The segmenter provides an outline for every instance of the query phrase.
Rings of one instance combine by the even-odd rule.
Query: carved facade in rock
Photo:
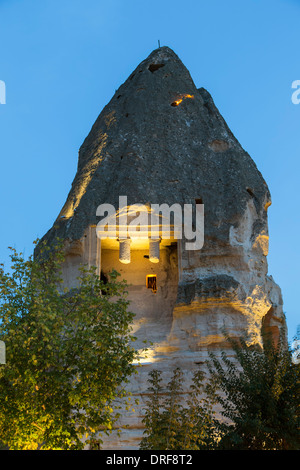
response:
[[[78,267],[82,264],[97,266],[98,273],[106,276],[113,267],[128,281],[132,312],[137,313],[133,327],[138,340],[137,347],[144,348],[143,340],[151,342],[147,358],[143,359],[139,372],[130,385],[133,395],[141,400],[135,413],[125,413],[121,423],[130,425],[119,437],[113,435],[105,444],[105,448],[137,448],[142,435],[141,419],[148,374],[154,366],[170,375],[176,366],[184,368],[187,382],[196,367],[202,367],[210,351],[218,352],[227,347],[223,332],[224,327],[230,336],[237,338],[245,334],[249,343],[261,343],[262,324],[277,337],[286,327],[280,290],[268,273],[267,261],[268,247],[268,232],[267,211],[271,202],[269,190],[254,162],[232,134],[207,91],[202,88],[197,89],[188,71],[174,52],[165,46],[154,51],[136,69],[118,90],[99,116],[79,151],[78,169],[66,202],[53,226],[44,238],[50,242],[57,236],[65,240],[67,258],[64,270],[64,278],[66,286],[73,287],[76,281]],[[160,243],[159,261],[155,246],[149,249],[149,240],[131,240],[130,247],[123,245],[121,255],[119,238],[100,240],[96,234],[98,206],[105,203],[119,208],[119,196],[127,196],[128,205],[139,203],[148,207],[152,204],[204,205],[204,246],[198,250],[186,250],[185,240],[171,236]]]

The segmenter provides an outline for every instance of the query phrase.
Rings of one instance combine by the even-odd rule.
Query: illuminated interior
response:
[[[156,293],[157,291],[157,278],[156,274],[150,274],[146,275],[146,286],[148,289],[152,289],[152,292]]]
[[[96,226],[97,236],[101,241],[101,249],[119,250],[119,261],[124,264],[129,264],[131,261],[131,252],[134,250],[147,250],[147,257],[151,263],[159,263],[160,259],[160,250],[177,240],[178,236],[177,230],[169,220],[164,221],[162,215],[157,215],[156,224],[151,223],[151,216],[155,215],[151,209],[145,206],[134,205],[132,206],[125,206],[118,210],[117,213],[107,217],[103,225]]]

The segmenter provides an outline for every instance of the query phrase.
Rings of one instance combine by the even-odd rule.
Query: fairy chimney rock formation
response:
[[[197,89],[188,71],[176,54],[169,47],[161,47],[150,54],[146,60],[142,61],[103,109],[79,150],[78,168],[69,195],[54,225],[44,237],[50,243],[56,237],[64,238],[66,246],[65,284],[71,287],[76,283],[77,270],[81,263],[97,266],[99,274],[107,275],[114,267],[130,285],[131,310],[135,313],[134,332],[142,349],[144,339],[153,342],[136,378],[131,381],[131,392],[140,399],[140,406],[135,413],[124,416],[122,421],[130,426],[120,437],[111,438],[106,444],[106,448],[137,448],[142,434],[141,419],[148,374],[152,366],[170,373],[177,366],[183,367],[187,377],[207,359],[209,350],[217,352],[227,347],[222,329],[235,338],[245,334],[249,343],[262,343],[262,325],[276,336],[286,329],[280,289],[268,274],[267,260],[268,248],[268,233],[267,210],[271,203],[269,189],[255,163],[233,135],[216,107],[210,94],[203,88]],[[96,211],[100,204],[110,204],[118,209],[120,196],[126,196],[128,206],[139,203],[148,207],[153,204],[204,205],[204,244],[200,250],[187,250],[185,243],[174,235],[156,245],[149,246],[149,240],[125,241],[117,238],[100,240],[95,233],[100,219]]]

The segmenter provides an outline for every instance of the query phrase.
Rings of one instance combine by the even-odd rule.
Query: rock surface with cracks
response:
[[[116,268],[135,288],[130,292],[133,308],[137,314],[134,330],[141,346],[144,339],[152,341],[148,359],[139,370],[137,377],[131,381],[130,388],[134,396],[140,398],[140,404],[135,413],[125,413],[120,424],[130,425],[118,438],[115,434],[105,442],[105,448],[137,449],[142,433],[141,418],[147,384],[148,373],[153,366],[165,371],[167,381],[177,365],[184,369],[187,382],[196,367],[202,367],[210,351],[218,352],[228,347],[223,334],[224,327],[230,336],[237,338],[245,334],[249,344],[262,344],[261,330],[264,325],[277,339],[280,332],[287,333],[280,289],[268,274],[267,260],[268,248],[268,231],[267,210],[271,203],[270,192],[256,165],[231,132],[207,90],[196,87],[188,71],[176,54],[169,47],[161,47],[150,54],[148,58],[140,63],[102,111],[79,150],[78,168],[67,199],[56,221],[44,238],[50,243],[57,237],[65,239],[68,264],[65,271],[66,283],[71,286],[79,263],[93,263],[102,269]],[[100,255],[89,234],[99,221],[95,211],[100,204],[108,203],[117,208],[120,195],[127,195],[128,204],[195,204],[195,200],[204,204],[204,247],[200,250],[189,252],[181,242],[162,251],[161,261],[157,264],[158,280],[157,294],[146,291],[136,280],[140,273],[143,280],[145,260],[137,261],[139,252],[133,253],[129,270],[121,270],[117,258],[107,250]]]

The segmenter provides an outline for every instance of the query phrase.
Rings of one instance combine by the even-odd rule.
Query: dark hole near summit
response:
[[[148,68],[150,72],[154,73],[156,71],[160,68],[164,67],[165,64],[150,64]]]

